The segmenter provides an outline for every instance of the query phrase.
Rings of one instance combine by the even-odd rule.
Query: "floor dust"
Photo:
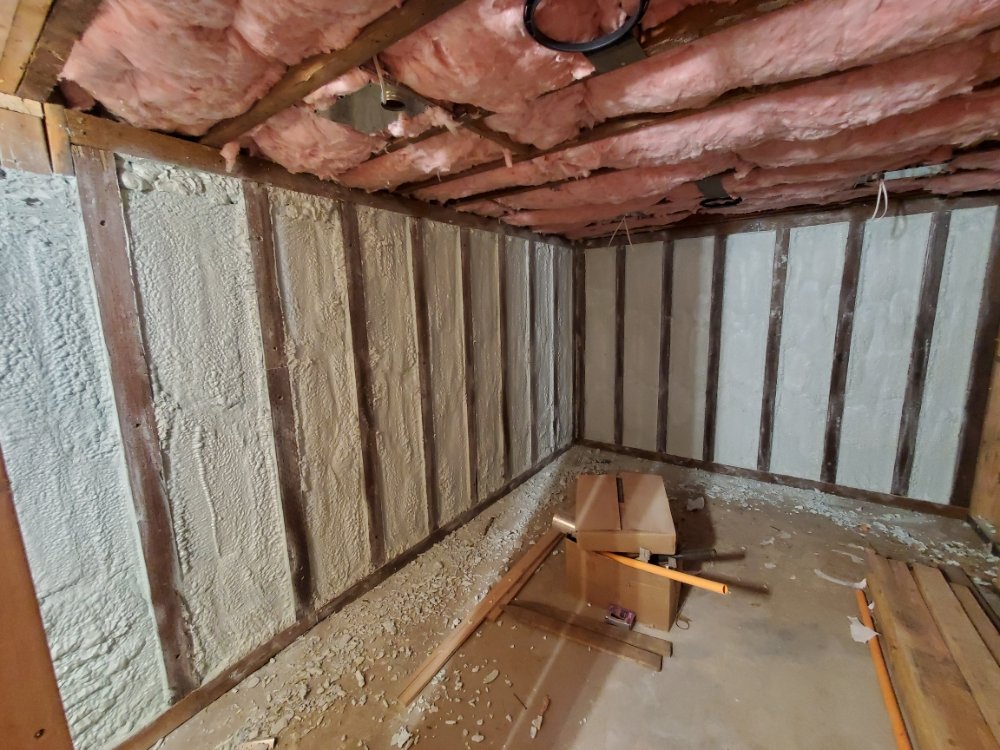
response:
[[[857,615],[853,589],[835,582],[853,583],[864,578],[863,550],[869,545],[888,556],[931,563],[956,561],[984,580],[996,575],[998,562],[965,523],[825,495],[632,459],[578,447],[355,603],[325,621],[161,743],[160,750],[229,750],[250,739],[277,737],[277,749],[324,750],[331,748],[557,748],[600,749],[887,748],[893,743],[866,646],[852,640],[849,617]],[[408,676],[529,542],[543,531],[578,471],[655,470],[665,477],[682,548],[716,547],[721,558],[702,567],[704,575],[728,582],[733,592],[728,598],[700,590],[685,590],[678,624],[666,635],[675,645],[660,673],[530,629],[506,617],[480,628],[408,711],[393,701]],[[557,548],[518,598],[587,611],[564,590],[562,548]]]

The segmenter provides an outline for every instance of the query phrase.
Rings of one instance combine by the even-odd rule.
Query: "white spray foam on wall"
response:
[[[503,486],[504,446],[503,442],[501,393],[503,367],[500,356],[499,291],[499,235],[474,230],[470,232],[470,262],[474,340],[473,352],[476,382],[477,450],[479,499],[487,496]]]
[[[763,387],[763,378],[770,309],[770,294],[775,243],[775,231],[730,234],[727,241],[721,333],[716,425],[715,462],[752,469],[757,467]]]
[[[0,435],[17,510],[66,713],[77,750],[92,750],[127,736],[167,707],[166,683],[131,498],[74,180],[9,171],[0,181],[0,401]]]
[[[668,386],[667,452],[673,455],[701,459],[703,451],[705,400],[706,395],[714,237],[681,239],[675,243],[671,322],[671,351]]]
[[[271,190],[279,282],[287,332],[286,351],[293,395],[308,540],[316,603],[326,603],[371,570],[367,512],[363,488],[359,424],[343,240],[337,205],[333,200],[281,190]]]
[[[550,455],[555,448],[554,421],[555,417],[554,388],[555,365],[554,314],[554,265],[553,246],[536,242],[534,256],[531,260],[534,264],[534,326],[535,330],[534,385],[534,428],[537,433],[538,458]]]
[[[460,233],[457,227],[436,222],[424,222],[424,255],[429,327],[429,360],[433,393],[433,433],[440,523],[446,523],[471,507],[471,479],[469,473],[468,416],[466,410],[465,387],[466,382]]]
[[[415,313],[407,219],[401,215],[357,206],[362,257],[372,392],[375,422],[374,436],[380,458],[377,470],[385,516],[386,551],[389,558],[407,549],[428,534],[421,417],[419,372],[417,358]]]
[[[819,480],[822,465],[834,342],[848,229],[847,222],[808,227],[794,228],[790,231],[789,252],[779,358],[771,463],[771,472]]]
[[[146,180],[153,191],[127,190],[125,196],[138,284],[143,305],[154,394],[154,407],[165,463],[166,483],[172,509],[186,619],[192,634],[197,669],[207,679],[294,622],[292,592],[281,513],[254,277],[250,255],[245,212],[236,180],[167,168],[154,180]],[[157,165],[140,163],[125,172],[152,171]],[[134,184],[123,175],[123,185]],[[163,184],[184,188],[167,190]]]
[[[942,503],[949,503],[957,461],[961,427],[963,422],[979,308],[997,207],[987,207],[954,210],[951,215],[948,239],[918,427],[909,492],[910,496]]]
[[[626,248],[623,396],[623,443],[627,446],[651,450],[657,450],[657,427],[659,390],[662,276],[664,255],[662,243],[646,243]]]
[[[585,251],[585,281],[586,293],[584,367],[584,437],[606,443],[614,443],[614,412],[616,335],[615,326],[616,285],[615,280],[616,248],[598,248]]]
[[[908,371],[930,219],[929,213],[866,222],[842,421],[837,482],[844,485],[882,492],[891,490],[902,407]]]
[[[516,476],[531,466],[530,438],[532,409],[530,394],[529,335],[528,244],[526,240],[508,238],[506,245],[507,340],[508,376],[507,389],[510,444],[509,476]]]

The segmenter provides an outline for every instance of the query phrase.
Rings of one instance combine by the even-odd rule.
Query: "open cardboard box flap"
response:
[[[654,474],[622,473],[621,478],[621,502],[619,502],[618,477],[612,474],[579,476],[576,485],[576,538],[581,548],[586,550],[631,553],[637,554],[643,548],[658,554],[673,554],[676,550],[676,533],[671,514],[667,494],[661,477]]]

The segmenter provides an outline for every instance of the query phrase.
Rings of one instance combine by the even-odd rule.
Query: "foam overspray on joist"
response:
[[[710,319],[714,237],[700,237],[680,240],[675,243],[674,252],[671,327],[671,354],[669,366],[668,415],[666,437],[666,448],[668,453],[689,458],[702,458],[706,387],[708,375],[709,327]]]
[[[573,306],[573,270],[574,250],[556,246],[552,249],[554,253],[555,299],[556,373],[555,377],[556,393],[556,439],[557,447],[562,447],[569,444],[573,437],[573,411],[577,395],[574,391],[573,355],[574,351]]]
[[[783,303],[781,336],[770,471],[816,480],[820,479],[835,333],[848,227],[845,222],[790,229],[786,290]]]
[[[771,298],[762,290],[770,290],[775,240],[774,231],[730,235],[728,239],[728,252],[724,285],[716,422],[715,461],[745,468],[757,468],[760,431],[759,427],[764,385],[763,379]]]
[[[916,439],[909,493],[913,497],[941,502],[949,496],[957,464],[961,424],[954,416],[962,412],[970,382],[976,321],[982,301],[983,282],[991,248],[991,238],[997,214],[996,206],[956,210],[952,212],[934,326],[928,358],[922,405]]]
[[[509,476],[516,476],[531,466],[531,433],[533,421],[533,413],[530,356],[530,265],[529,242],[516,238],[507,238],[505,255],[506,279],[506,313],[507,317],[506,366],[507,379],[505,385],[507,395],[510,444],[508,467]]]
[[[583,437],[609,443],[614,442],[615,386],[615,310],[616,298],[615,268],[617,248],[594,248],[584,252],[586,288],[583,292],[586,299],[584,368],[583,413]]]
[[[533,367],[534,419],[532,428],[537,437],[537,457],[548,455],[555,449],[555,335],[554,304],[555,284],[553,247],[542,243],[535,243],[534,256],[530,259],[533,264],[534,346]]]
[[[0,335],[0,435],[24,541],[69,724],[77,747],[99,747],[142,726],[168,705],[168,692],[140,547],[115,409],[111,380],[82,226],[75,179],[28,174],[11,170],[0,181]],[[98,659],[88,644],[100,644],[102,656]]]
[[[405,217],[357,206],[364,287],[368,349],[372,379],[370,384],[375,423],[371,438],[377,442],[378,460],[375,470],[383,505],[386,558],[390,559],[427,535],[426,492],[424,483],[421,429],[428,429],[421,421],[419,375],[417,361],[415,312],[407,227]]]
[[[212,676],[295,621],[291,582],[280,507],[277,471],[245,210],[238,181],[147,162],[129,162],[122,176],[126,208],[153,383],[153,396],[181,570],[181,588],[188,610],[183,614],[191,630],[196,667],[203,676]]]
[[[472,484],[469,469],[469,443],[467,431],[467,407],[464,390],[466,376],[465,361],[460,233],[458,228],[425,221],[423,237],[424,264],[429,330],[429,356],[431,387],[434,393],[431,425],[425,425],[425,429],[431,428],[435,445],[436,489],[438,494],[439,522],[446,523],[471,507]]]
[[[900,219],[887,218],[869,222],[865,234],[841,430],[837,483],[875,491],[890,492],[899,426],[931,214],[919,214]]]
[[[473,349],[476,380],[476,411],[478,484],[480,497],[488,495],[504,484],[504,452],[502,402],[501,393],[504,389],[499,302],[499,258],[501,237],[474,230],[470,232],[470,266],[472,295]]]
[[[287,332],[286,347],[299,442],[301,481],[305,500],[308,546],[313,568],[313,585],[316,604],[324,603],[372,570],[364,499],[356,385],[352,363],[353,355],[344,250],[337,202],[326,199],[277,189],[270,191],[279,282]]]
[[[659,385],[661,305],[664,251],[661,243],[647,243],[628,247],[626,251],[625,305],[624,328],[627,333],[624,341],[623,402],[623,445],[651,450],[656,450]]]

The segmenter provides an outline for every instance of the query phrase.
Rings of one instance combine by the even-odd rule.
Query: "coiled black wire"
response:
[[[553,39],[537,28],[534,17],[535,12],[540,0],[526,0],[524,11],[524,23],[527,33],[540,44],[555,51],[583,53],[593,53],[615,44],[625,38],[642,18],[648,9],[649,0],[640,0],[639,6],[634,14],[628,18],[620,28],[596,39],[585,42],[566,42]]]

